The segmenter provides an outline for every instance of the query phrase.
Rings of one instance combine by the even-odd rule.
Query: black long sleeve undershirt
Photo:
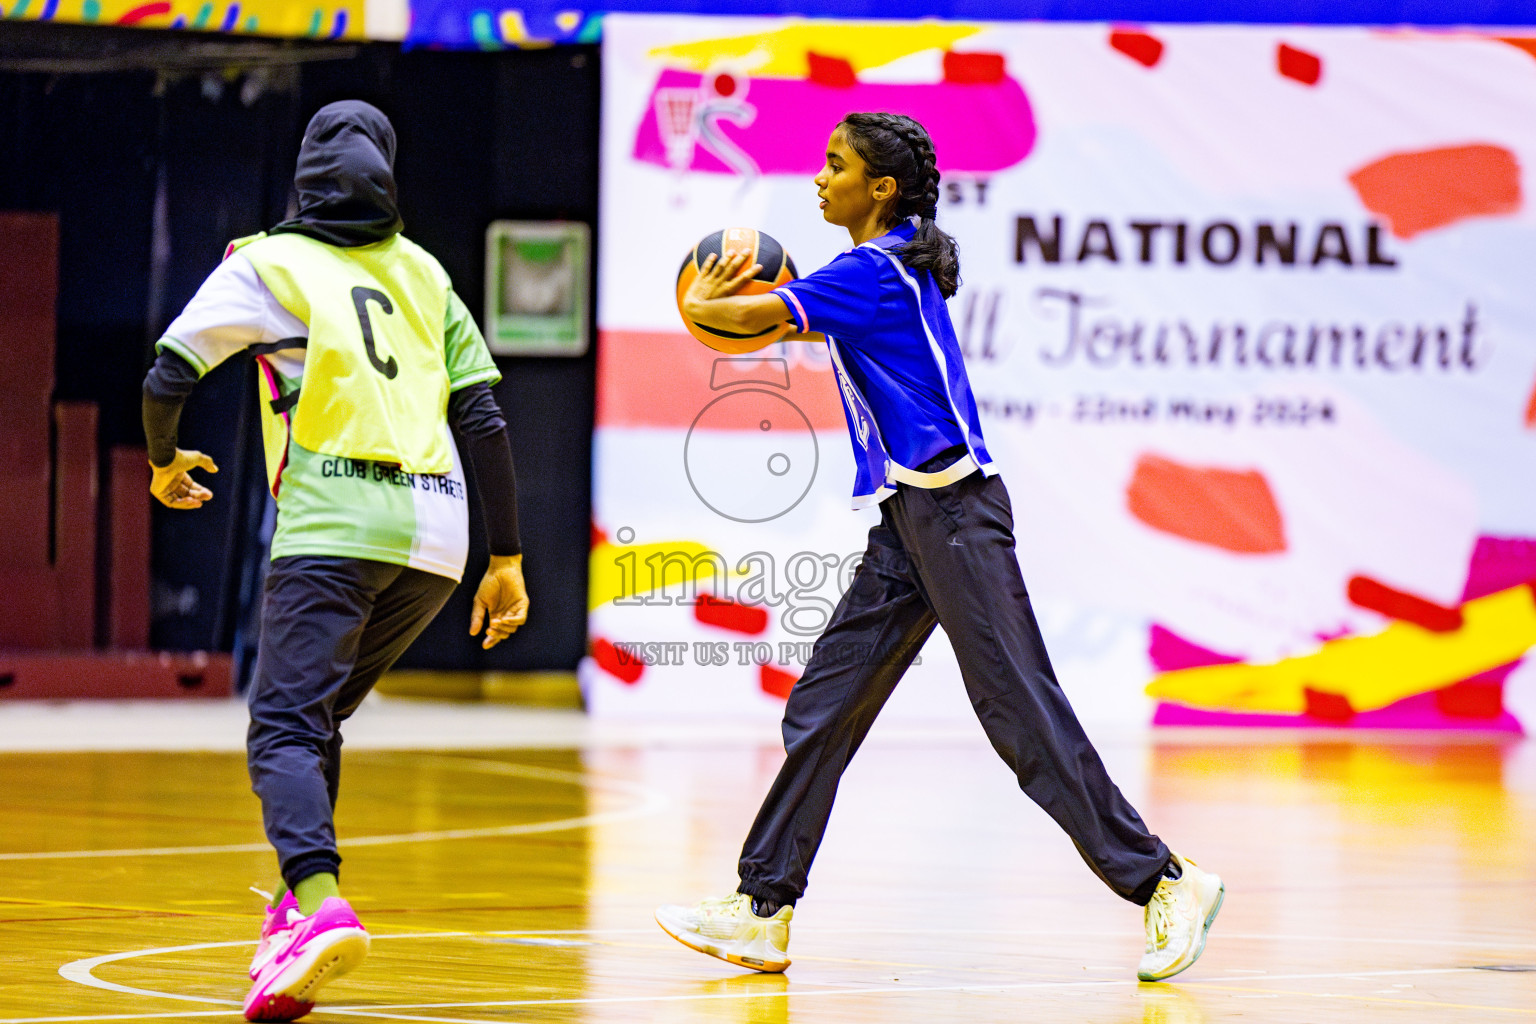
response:
[[[448,405],[448,419],[463,439],[476,476],[490,553],[499,557],[521,554],[514,463],[505,419],[488,385],[477,382],[451,394]]]
[[[475,470],[490,553],[499,557],[521,554],[514,465],[505,420],[488,385],[477,382],[450,394],[447,419],[464,440],[466,452]],[[162,351],[147,375],[143,387],[142,414],[150,461],[157,466],[166,466],[174,459],[181,411],[199,378],[195,368],[175,352]]]
[[[174,459],[177,443],[179,420],[184,403],[192,392],[199,378],[196,370],[188,361],[173,352],[162,351],[146,377],[143,388],[143,420],[150,461],[155,466],[166,466]]]

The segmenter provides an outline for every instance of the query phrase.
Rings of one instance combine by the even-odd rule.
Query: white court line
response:
[[[414,759],[434,763],[443,767],[557,782],[622,793],[639,799],[639,803],[624,810],[604,812],[550,821],[501,826],[358,837],[339,840],[340,848],[515,836],[610,824],[658,813],[670,804],[669,799],[658,791],[631,782],[551,769],[500,762],[458,758],[425,756]],[[64,859],[108,858],[266,852],[272,848],[266,843],[120,849],[0,853],[0,861],[26,861]]]
[[[591,997],[394,1004],[387,1007],[348,1005],[318,1007],[317,1012],[390,1020],[407,1020],[430,1024],[485,1024],[484,1020],[408,1014],[400,1011],[556,1006],[649,1004],[727,999],[750,999],[858,995],[868,996],[952,992],[980,993],[1081,988],[1129,987],[1138,984],[1128,978],[1076,981],[1036,981],[982,984],[970,983],[922,986],[893,985],[743,993],[702,993],[682,995]],[[108,954],[67,963],[59,969],[60,976],[80,984],[131,995],[234,1006],[236,1001],[134,988],[96,978],[92,969],[103,964],[159,954],[254,945],[251,941],[182,945]],[[1218,990],[1236,985],[1305,980],[1364,980],[1393,977],[1419,977],[1470,972],[1474,967],[1431,968],[1277,974],[1256,978],[1235,978],[1182,982],[1188,987]],[[495,932],[429,932],[374,936],[378,939],[453,938],[521,935],[649,933],[649,929],[569,929]],[[0,1019],[0,1024],[61,1024],[75,1022],[225,1015],[234,1011],[219,1010],[153,1015],[115,1015]],[[1296,997],[1328,998],[1330,994],[1295,992]]]
[[[347,1005],[321,1005],[313,1012],[381,1019],[414,1021],[423,1024],[488,1024],[484,1018],[457,1018],[401,1013],[406,1010],[511,1008],[519,1007],[645,1004],[855,995],[870,996],[960,992],[993,993],[1028,990],[1129,987],[1140,983],[1127,979],[915,986],[875,986],[817,990],[740,993],[701,993],[684,995],[592,997],[534,1000],[513,1000],[409,1004],[396,1004],[386,1007]],[[1468,972],[1476,968],[1428,968],[1346,973],[1333,972],[1271,976],[1264,981],[1327,980],[1362,978],[1441,975]],[[54,1024],[133,1019],[214,1016],[236,1013],[232,1010],[189,1013],[23,1018],[0,1018],[0,1024]],[[1235,981],[1185,982],[1186,987],[1217,989],[1231,985]],[[141,994],[184,999],[198,998],[130,989]],[[1294,992],[1294,996],[1328,998],[1329,994]],[[246,945],[251,943],[222,943],[207,946]],[[231,1001],[207,999],[209,1003]]]
[[[259,940],[240,940],[154,948],[106,954],[69,962],[59,968],[58,973],[67,980],[83,985],[126,994],[186,1001],[242,1006],[241,1001],[169,993],[127,986],[97,978],[93,973],[95,968],[109,963],[149,956],[212,949],[255,946]],[[477,931],[371,934],[371,940],[439,938],[469,938],[495,936],[540,936],[562,934],[577,934],[592,935],[650,933],[653,929],[564,929],[560,930]],[[0,1024],[18,1024],[11,1019],[0,1019]],[[51,1020],[65,1018],[45,1018]]]

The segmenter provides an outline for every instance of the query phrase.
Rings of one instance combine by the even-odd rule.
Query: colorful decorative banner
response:
[[[1536,227],[1528,199],[1536,156],[1536,38],[1516,33],[1217,26],[846,22],[610,15],[605,22],[599,381],[591,629],[593,653],[582,673],[592,711],[606,715],[777,714],[856,562],[873,515],[848,511],[853,465],[826,349],[792,342],[755,357],[721,358],[684,334],[675,307],[674,268],[698,237],[732,224],[770,232],[808,273],[848,245],[847,233],[821,222],[812,182],[829,132],[844,112],[885,108],[917,116],[932,132],[944,177],[939,223],[960,241],[963,287],[950,303],[993,452],[1013,497],[1020,561],[1062,682],[1086,719],[1144,723],[1357,726],[1517,731],[1536,706],[1536,485],[1536,298],[1527,280]],[[969,715],[951,652],[937,633],[893,701],[896,714]]]
[[[812,14],[823,18],[940,19],[970,21],[1020,21],[1229,24],[1305,24],[1459,26],[1503,26],[1536,24],[1536,0],[1480,0],[1476,3],[1428,3],[1417,0],[1351,0],[1343,3],[1312,0],[887,0],[877,5],[864,0],[820,0],[810,8],[800,0],[606,0],[597,11],[574,8],[561,0],[523,3],[516,7],[499,7],[476,0],[412,0],[408,46],[481,49],[598,41],[604,13],[638,13],[731,16]]]
[[[796,15],[806,7],[797,0],[610,0],[595,10],[576,8],[561,0],[501,6],[477,0],[226,0],[217,3],[189,0],[0,0],[0,18],[226,32],[298,38],[404,40],[407,47],[488,50],[600,41],[605,13],[674,13],[696,15]],[[1482,0],[1475,4],[1440,4],[1401,0],[1355,0],[1349,3],[1319,3],[1314,0],[945,0],[887,0],[875,9],[864,0],[821,0],[814,7],[819,17],[1090,22],[1113,19],[1122,23],[1311,24],[1457,26],[1536,25],[1536,0]]]
[[[19,20],[217,32],[311,39],[400,39],[406,20],[406,0],[222,0],[215,2],[195,0],[0,0],[0,18]]]

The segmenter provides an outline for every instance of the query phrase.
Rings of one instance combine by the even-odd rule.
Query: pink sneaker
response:
[[[314,914],[297,920],[286,929],[274,932],[272,939],[274,951],[266,964],[260,969],[244,1004],[244,1017],[250,1021],[292,1021],[310,1012],[314,1006],[314,997],[322,986],[359,965],[368,954],[369,936],[346,901],[338,897],[328,897]]]
[[[276,907],[267,906],[259,942],[248,973],[253,981],[260,971],[271,959],[281,947],[286,937],[285,933],[304,917],[291,890],[286,892]]]

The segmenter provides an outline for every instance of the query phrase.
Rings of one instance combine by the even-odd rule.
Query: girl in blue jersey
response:
[[[758,269],[739,254],[709,260],[684,299],[683,312],[697,323],[748,336],[785,322],[829,346],[856,457],[855,508],[878,504],[883,518],[871,531],[863,561],[788,700],[783,726],[787,758],[743,845],[738,892],[724,899],[657,909],[658,924],[689,947],[758,971],[785,970],[790,919],[825,829],[840,777],[897,683],[937,624],[943,627],[954,649],[971,702],[992,744],[1016,775],[1022,789],[1066,830],[1090,868],[1119,896],[1145,907],[1146,946],[1137,977],[1156,981],[1181,972],[1198,958],[1225,891],[1219,878],[1168,850],[1113,784],[1054,676],[1017,563],[1009,497],[984,444],[976,405],[945,303],[960,284],[957,244],[935,224],[940,177],[928,132],[910,117],[863,112],[843,118],[830,137],[824,167],[815,179],[824,220],[847,229],[855,245],[819,271],[764,295],[736,295]]]

